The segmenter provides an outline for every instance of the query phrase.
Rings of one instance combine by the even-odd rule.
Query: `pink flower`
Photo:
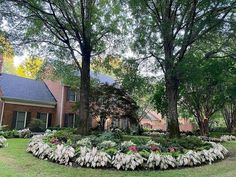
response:
[[[150,147],[151,151],[157,152],[155,151],[160,151],[160,149],[157,145],[151,144]]]
[[[131,146],[129,146],[128,149],[129,151],[136,152],[138,151],[137,146],[133,145]]]
[[[176,152],[177,148],[175,147],[170,147],[169,146],[168,151],[172,153],[172,152]]]
[[[60,144],[60,141],[56,138],[52,138],[50,141],[51,144],[56,144],[54,145]]]

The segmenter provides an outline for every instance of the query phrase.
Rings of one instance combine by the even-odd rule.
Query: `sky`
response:
[[[26,57],[27,59],[27,54],[25,54],[21,56],[14,56],[14,64],[15,66],[19,66],[25,59]]]

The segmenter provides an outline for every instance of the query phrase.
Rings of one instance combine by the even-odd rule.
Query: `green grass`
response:
[[[199,177],[206,177],[235,177],[236,171],[236,142],[229,142],[224,144],[230,151],[230,157],[222,161],[215,163],[212,165],[207,165],[199,167],[179,169],[163,171],[119,171],[112,169],[107,170],[99,169],[81,168],[77,168],[67,167],[35,158],[30,154],[25,151],[27,144],[29,140],[25,139],[8,139],[9,147],[0,149],[0,176],[3,177],[89,177],[87,176],[96,177],[132,177],[130,176],[139,177],[176,177]]]

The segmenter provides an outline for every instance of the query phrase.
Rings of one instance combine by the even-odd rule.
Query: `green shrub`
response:
[[[42,120],[35,118],[33,118],[30,123],[29,125],[29,129],[33,132],[41,132],[46,131],[41,127],[45,124],[44,123]]]
[[[5,137],[6,138],[19,138],[19,132],[18,134],[17,130],[9,130],[5,131],[1,131],[0,134],[0,135]]]

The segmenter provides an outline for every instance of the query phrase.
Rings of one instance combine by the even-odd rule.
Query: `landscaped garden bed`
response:
[[[188,166],[198,166],[204,164],[210,164],[215,161],[224,159],[228,152],[226,148],[220,144],[210,142],[206,142],[197,137],[187,137],[187,136],[177,139],[169,139],[166,137],[157,138],[143,137],[127,137],[123,138],[118,132],[112,133],[104,133],[98,136],[93,135],[93,136],[82,137],[66,131],[48,131],[43,135],[38,135],[34,136],[28,146],[27,151],[31,153],[35,156],[41,159],[47,160],[61,164],[79,167],[106,168],[112,168],[128,170],[145,169],[163,169],[176,168]]]

